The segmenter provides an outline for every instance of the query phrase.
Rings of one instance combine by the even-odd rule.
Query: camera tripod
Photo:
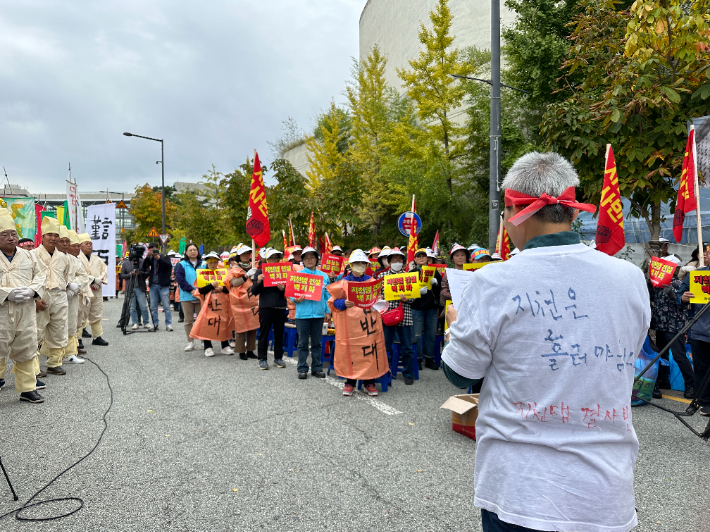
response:
[[[124,301],[119,322],[119,326],[123,334],[123,335],[132,334],[135,332],[152,332],[146,329],[133,331],[131,330],[127,330],[128,325],[130,322],[130,308],[131,302],[134,296],[135,289],[134,284],[134,276],[131,276],[126,282]],[[136,305],[138,308],[138,302],[136,298]],[[136,309],[137,313],[140,309]],[[156,329],[152,329],[153,333]]]
[[[696,430],[685,421],[684,417],[690,417],[694,415],[700,407],[698,400],[703,394],[710,384],[710,370],[708,370],[705,375],[700,386],[696,391],[695,397],[683,412],[677,412],[641,398],[644,402],[672,414],[693,433],[702,439],[706,441],[710,438],[710,420],[702,433]],[[662,355],[668,352],[673,343],[687,333],[690,329],[710,306],[710,302],[703,305],[695,315],[657,355],[634,379],[634,384],[660,359]]]
[[[18,501],[18,497],[11,483],[11,482],[2,462],[1,457],[0,459],[0,466],[12,493],[14,501]]]

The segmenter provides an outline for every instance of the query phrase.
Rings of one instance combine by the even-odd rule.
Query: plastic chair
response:
[[[392,351],[390,369],[392,374],[392,378],[396,379],[397,373],[400,367],[399,365],[399,361],[401,349],[401,346],[399,342],[393,342],[392,347]],[[419,370],[417,356],[417,349],[416,344],[412,344],[413,356],[414,359],[413,364],[414,379],[419,381]]]
[[[329,361],[327,374],[330,375],[330,371],[334,369],[333,361],[333,357],[335,346],[335,335],[322,335],[321,344],[322,342],[321,353],[321,363],[325,363],[325,361]],[[326,346],[330,345],[329,353],[326,355]]]
[[[444,340],[444,334],[440,335],[437,335],[435,339],[435,348],[434,361],[437,367],[441,367],[441,357],[442,347]]]
[[[379,383],[381,386],[381,391],[384,393],[388,391],[388,388],[391,383],[392,376],[390,371],[386,373],[386,374],[376,379],[375,378],[375,383]],[[363,381],[358,379],[357,384],[357,389],[360,390],[363,388]]]
[[[285,327],[284,334],[284,350],[287,354],[288,357],[292,357],[294,352],[298,346],[298,337],[297,328]]]

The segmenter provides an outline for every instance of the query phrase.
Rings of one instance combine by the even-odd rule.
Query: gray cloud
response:
[[[63,192],[68,160],[81,190],[132,191],[136,184],[160,182],[159,143],[121,136],[123,131],[165,139],[166,184],[178,180],[197,181],[213,162],[221,172],[231,171],[257,148],[262,159],[272,160],[268,144],[281,134],[281,121],[292,115],[302,127],[311,128],[314,116],[334,98],[340,103],[352,60],[358,54],[358,20],[365,0],[273,0],[188,2],[181,0],[126,0],[118,2],[5,1],[0,17],[0,165],[6,166],[11,181],[37,192]]]

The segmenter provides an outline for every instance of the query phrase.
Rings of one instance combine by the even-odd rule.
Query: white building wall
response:
[[[305,143],[304,143],[284,153],[283,158],[290,162],[293,167],[300,173],[305,176],[307,171],[310,166],[308,160],[308,151]]]

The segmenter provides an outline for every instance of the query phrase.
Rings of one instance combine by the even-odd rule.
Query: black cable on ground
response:
[[[101,442],[104,435],[108,427],[106,418],[112,407],[114,401],[112,388],[109,377],[98,364],[89,358],[84,359],[94,364],[105,377],[110,393],[110,402],[108,407],[104,413],[102,419],[104,426],[98,439],[90,451],[81,458],[65,469],[39,490],[19,508],[6,513],[0,516],[0,520],[6,517],[14,514],[17,520],[22,521],[49,521],[64,518],[74,514],[84,507],[84,501],[78,497],[66,497],[49,499],[33,503],[31,502],[45,490],[66,473],[90,456],[96,449]],[[78,503],[78,507],[67,513],[49,517],[36,518],[24,517],[21,513],[30,508],[35,508],[46,504],[59,502],[62,501],[74,501]]]

